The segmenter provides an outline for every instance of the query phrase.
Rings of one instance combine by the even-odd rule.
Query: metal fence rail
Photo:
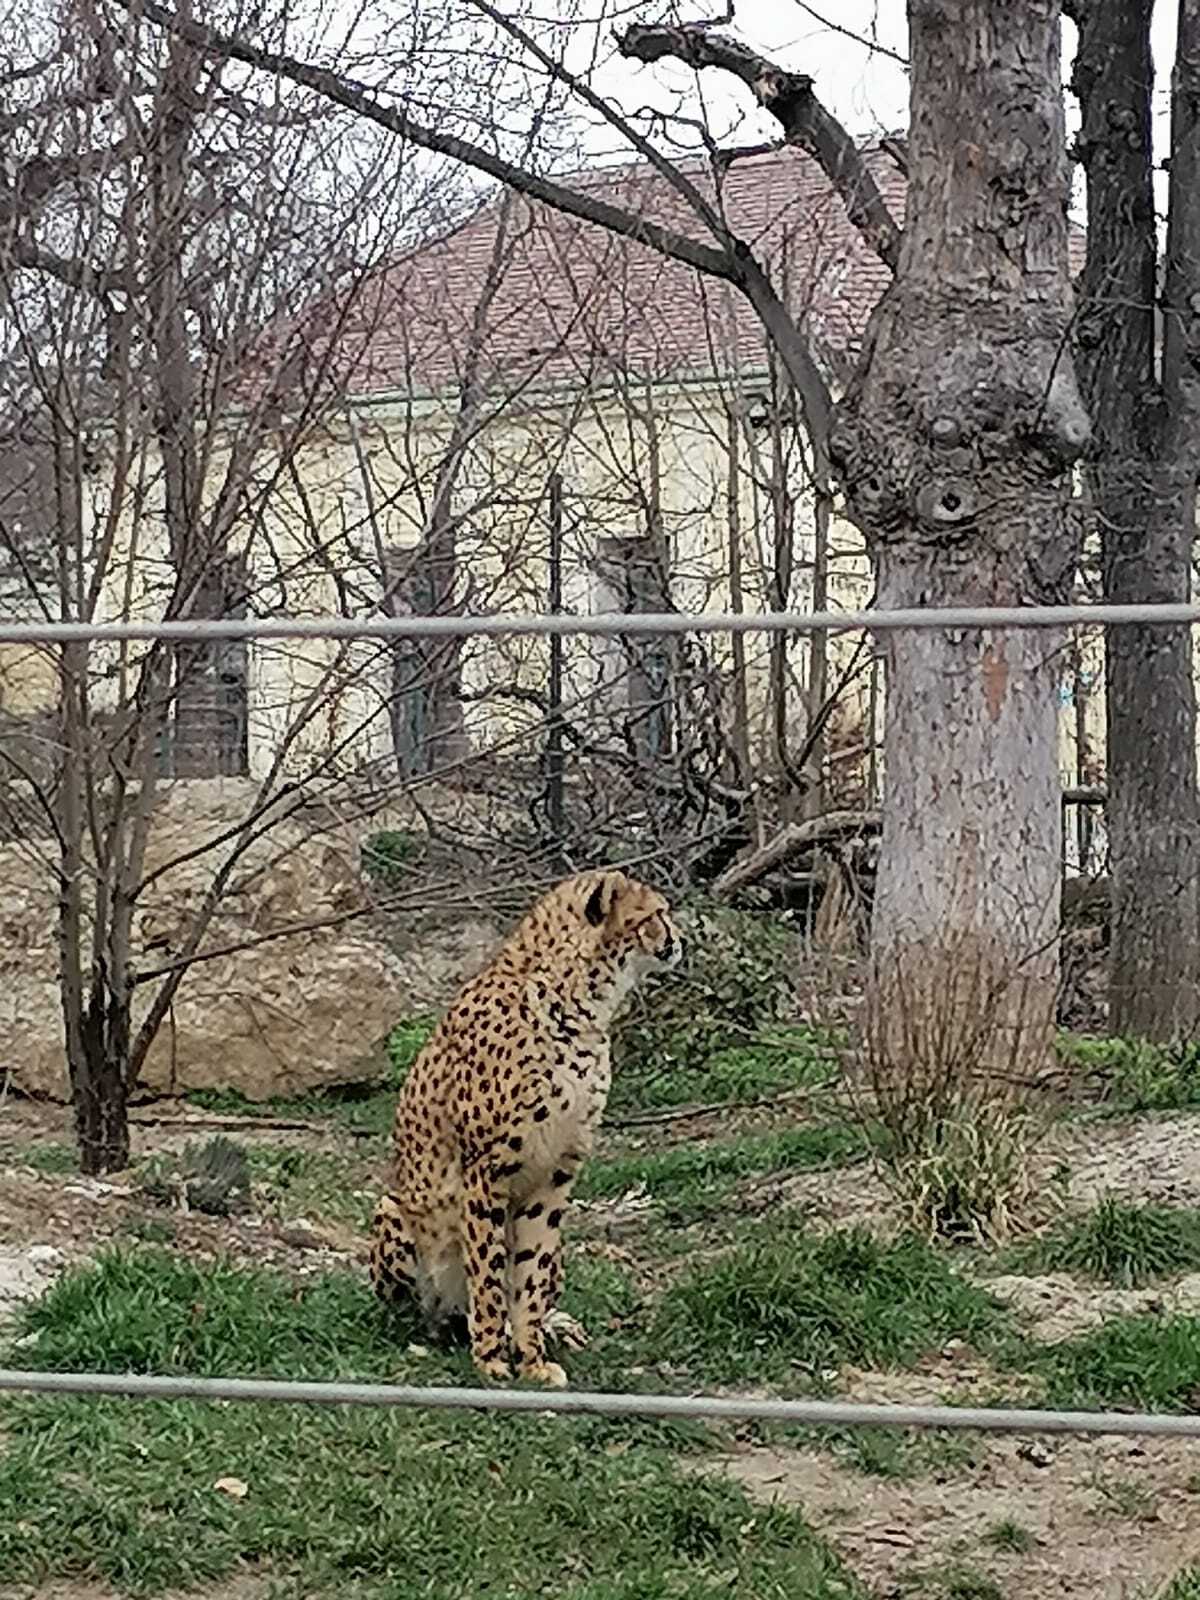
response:
[[[782,1423],[807,1427],[869,1427],[987,1431],[1033,1435],[1058,1434],[1200,1438],[1200,1415],[935,1406],[522,1389],[441,1387],[0,1370],[0,1392],[119,1397],[141,1400],[354,1405],[519,1413]],[[577,616],[526,613],[452,616],[195,619],[95,623],[0,621],[0,644],[58,644],[166,640],[378,639],[546,636],[602,637],[764,632],[800,634],[982,628],[1054,629],[1077,625],[1190,625],[1200,623],[1200,604],[1162,604],[931,608],[840,612],[652,613]]]
[[[1076,625],[1188,625],[1200,623],[1200,604],[1184,603],[1007,607],[974,607],[810,612],[700,613],[614,613],[580,616],[533,613],[464,614],[451,616],[186,619],[166,621],[74,622],[0,622],[0,643],[61,644],[94,641],[177,640],[380,639],[546,636],[653,636],[752,632],[808,634],[826,632],[961,629],[1053,629]]]
[[[860,1426],[985,1431],[1041,1435],[1062,1434],[1191,1438],[1200,1437],[1200,1416],[1133,1413],[855,1403],[572,1391],[378,1385],[335,1382],[311,1382],[0,1370],[0,1391],[145,1399],[364,1406],[723,1421],[759,1421],[813,1427]]]

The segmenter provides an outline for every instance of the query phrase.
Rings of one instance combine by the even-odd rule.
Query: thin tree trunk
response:
[[[732,406],[728,415],[727,450],[727,529],[730,600],[731,610],[739,615],[745,610],[742,572],[742,534],[740,508],[741,469],[740,462],[741,420]],[[735,631],[731,638],[733,669],[732,697],[733,701],[731,741],[738,767],[737,784],[748,791],[753,783],[749,727],[750,721],[746,669],[745,635]]]
[[[778,364],[772,357],[771,466],[770,482],[772,506],[773,562],[771,597],[772,610],[785,611],[790,607],[794,570],[794,503],[788,482],[787,459],[784,443],[785,406],[790,400],[790,392],[778,369]],[[803,784],[791,761],[788,719],[788,650],[792,639],[786,633],[776,632],[769,637],[769,693],[774,756],[780,776],[787,783],[785,812],[789,819],[797,807]]]
[[[73,1098],[74,1118],[82,1172],[91,1175],[124,1170],[130,1162],[130,1135],[128,1117],[128,1068],[131,1034],[130,997],[127,983],[124,993],[115,992],[103,970],[95,973],[79,1036],[86,1070],[76,1074]]]
[[[1083,112],[1080,149],[1087,177],[1088,250],[1077,342],[1082,376],[1096,431],[1088,485],[1100,528],[1105,600],[1114,603],[1185,601],[1190,593],[1200,411],[1196,407],[1189,340],[1200,281],[1200,206],[1196,110],[1200,5],[1183,0],[1172,116],[1172,151],[1161,378],[1155,354],[1157,239],[1152,176],[1152,62],[1150,40],[1153,0],[1077,0],[1069,9],[1081,31],[1074,81]],[[1114,1032],[1168,1041],[1193,1034],[1200,1020],[1200,812],[1196,770],[1196,710],[1190,629],[1124,626],[1109,630],[1106,645],[1108,831],[1112,898],[1110,1025]]]
[[[419,545],[402,557],[402,572],[395,577],[383,574],[387,614],[451,615],[457,603],[460,563],[454,499],[471,443],[484,421],[488,376],[483,367],[491,310],[506,273],[513,247],[510,231],[514,197],[510,192],[501,200],[487,274],[473,310],[456,410],[446,445],[441,455]],[[392,648],[393,738],[398,767],[403,774],[435,770],[463,762],[470,752],[462,704],[463,641],[459,639],[397,640]]]
[[[836,415],[829,448],[875,560],[879,608],[1048,602],[1063,595],[1077,561],[1069,520],[1070,471],[1089,435],[1066,348],[1071,309],[1066,220],[1068,192],[1060,69],[1060,10],[1057,0],[1031,0],[1016,11],[1006,0],[910,0],[912,102],[908,207],[897,278],[870,321],[861,366]],[[873,921],[873,1027],[883,1063],[911,1071],[914,1056],[958,1052],[964,1072],[1020,1058],[1028,1072],[1050,1051],[1055,1013],[1061,822],[1056,757],[1060,640],[1039,631],[964,630],[886,635],[885,816]]]
[[[822,468],[815,477],[814,532],[814,552],[811,608],[820,613],[828,608],[828,562],[832,498],[827,474]],[[823,715],[828,691],[828,634],[820,632],[811,635],[806,714],[807,725],[811,730]],[[807,764],[813,779],[805,794],[805,814],[810,817],[822,814],[826,805],[825,761],[827,740],[823,725],[813,740]]]

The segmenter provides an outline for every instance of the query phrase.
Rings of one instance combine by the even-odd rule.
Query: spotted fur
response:
[[[465,1317],[475,1366],[490,1378],[519,1376],[554,1385],[567,1382],[563,1369],[546,1357],[546,1330],[561,1288],[561,1231],[563,1216],[580,1166],[591,1150],[610,1087],[610,1027],[621,1005],[645,973],[677,965],[683,942],[664,897],[618,871],[592,871],[563,881],[534,907],[483,971],[464,987],[415,1061],[396,1106],[390,1187],[379,1203],[372,1230],[371,1275],[376,1292],[386,1300],[412,1293],[435,1328]]]

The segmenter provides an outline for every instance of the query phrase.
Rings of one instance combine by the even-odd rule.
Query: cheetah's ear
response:
[[[585,904],[584,913],[587,921],[594,927],[600,927],[608,918],[624,883],[623,873],[605,873],[592,890]]]

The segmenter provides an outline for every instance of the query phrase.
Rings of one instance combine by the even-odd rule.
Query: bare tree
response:
[[[1151,0],[1071,0],[1066,9],[1081,31],[1073,78],[1082,113],[1079,153],[1087,178],[1088,240],[1076,345],[1097,436],[1088,464],[1089,498],[1100,532],[1104,599],[1116,604],[1185,601],[1191,592],[1197,477],[1200,467],[1200,389],[1196,364],[1197,318],[1200,307],[1200,5],[1182,2],[1172,87],[1167,232],[1161,262],[1153,190]],[[1110,628],[1106,644],[1108,834],[1112,896],[1110,1023],[1114,1031],[1166,1042],[1195,1035],[1200,1015],[1200,811],[1196,765],[1196,703],[1190,628],[1133,627]]]
[[[429,169],[411,173],[406,142],[341,118],[304,93],[255,95],[188,40],[122,25],[105,31],[105,126],[119,137],[103,147],[73,84],[92,70],[93,43],[77,35],[62,57],[64,77],[25,124],[27,166],[59,142],[105,158],[62,168],[63,180],[14,212],[0,259],[6,292],[4,418],[21,468],[14,483],[38,537],[0,509],[0,536],[26,612],[75,620],[287,614],[307,606],[361,617],[387,605],[412,570],[440,568],[439,604],[534,604],[549,480],[572,448],[598,451],[611,514],[651,530],[657,554],[645,603],[672,605],[665,550],[671,517],[660,486],[661,424],[647,401],[648,375],[597,341],[573,400],[536,391],[597,295],[589,288],[549,342],[515,371],[498,372],[487,341],[514,250],[530,227],[523,201],[502,200],[475,299],[429,324],[432,345],[462,362],[438,398],[418,394],[429,375],[393,335],[415,255],[400,247],[444,218],[449,198]],[[618,716],[602,711],[590,661],[576,660],[557,713],[530,683],[529,654],[474,642],[451,662],[418,657],[397,674],[387,646],[75,646],[53,655],[58,689],[32,765],[6,741],[0,820],[57,889],[63,1027],[83,1165],[89,1172],[123,1167],[129,1155],[128,1104],[197,972],[225,972],[231,958],[301,931],[292,918],[231,932],[228,905],[306,840],[403,797],[435,849],[387,901],[396,916],[446,899],[448,852],[523,883],[556,868],[540,819],[506,833],[507,867],[496,869],[496,835],[450,819],[432,799],[438,788],[522,794],[537,813],[542,753],[555,722],[565,743],[569,803],[557,850],[642,854],[683,879],[741,812],[750,783],[732,767],[720,670],[689,641],[649,664],[632,648],[617,670]],[[231,817],[166,845],[158,824],[176,781],[211,775],[242,776]],[[400,776],[376,734],[413,697],[434,706]],[[386,331],[401,391],[385,428],[363,403]],[[169,934],[145,932],[181,871],[201,864],[200,890],[171,916]],[[579,565],[608,512],[578,490],[569,499]],[[472,713],[500,705],[521,713],[483,738]],[[745,574],[753,604],[764,602],[765,560]],[[524,447],[492,440],[515,415]],[[718,394],[711,407],[723,450],[727,405]],[[334,924],[370,911],[359,904],[327,916]],[[715,461],[712,494],[723,493],[729,472]]]
[[[253,601],[236,542],[255,521],[257,504],[312,423],[329,378],[327,353],[292,339],[247,367],[263,322],[325,262],[351,237],[344,211],[318,239],[324,116],[318,106],[253,105],[225,86],[225,73],[181,38],[165,41],[91,8],[42,19],[63,41],[48,69],[21,81],[39,88],[14,123],[14,170],[53,175],[34,184],[18,180],[0,253],[10,351],[10,415],[19,416],[22,447],[47,463],[38,487],[51,498],[36,520],[49,539],[29,563],[29,540],[0,527],[10,556],[25,568],[27,608],[45,615],[89,622],[112,608],[174,618],[233,614]],[[135,914],[150,885],[170,864],[149,866],[146,844],[163,775],[241,770],[236,750],[221,749],[214,713],[221,663],[209,649],[154,644],[109,652],[78,643],[60,651],[57,721],[41,773],[5,762],[36,796],[56,850],[61,988],[67,1056],[83,1170],[112,1170],[129,1160],[127,1098],[239,862],[265,826],[293,730],[284,729],[278,758],[243,822],[223,842],[208,890],[171,958],[151,972],[135,958]],[[346,669],[334,660],[297,713],[311,715]],[[386,213],[388,196],[368,179],[348,209]],[[288,427],[278,426],[282,392],[289,397]]]

